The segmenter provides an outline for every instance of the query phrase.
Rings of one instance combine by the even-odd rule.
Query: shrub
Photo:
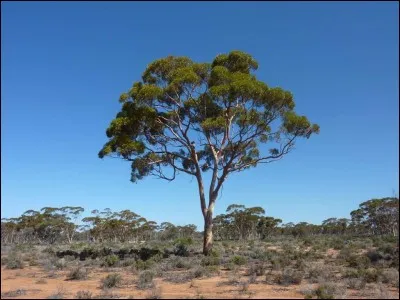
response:
[[[32,258],[30,258],[28,262],[29,266],[38,266],[39,264],[37,260],[38,259]]]
[[[220,265],[220,258],[218,257],[210,256],[206,256],[202,258],[201,263],[202,266],[215,266]]]
[[[137,270],[147,270],[151,268],[153,266],[154,262],[150,260],[148,260],[144,261],[139,259],[136,263],[135,267],[136,267]]]
[[[266,268],[265,264],[261,263],[257,264],[251,264],[250,267],[247,272],[247,275],[253,275],[253,274],[257,276],[262,276],[264,275],[266,271]]]
[[[119,261],[119,257],[113,254],[111,255],[109,255],[105,257],[103,262],[102,266],[112,267],[113,266]]]
[[[366,282],[364,278],[348,278],[346,281],[349,288],[353,289],[360,290],[364,289],[366,285]]]
[[[108,289],[111,288],[116,287],[121,283],[122,279],[121,275],[117,274],[118,273],[108,274],[105,278],[102,279],[102,286],[100,286],[104,289]]]
[[[252,284],[257,282],[257,275],[254,273],[250,275],[248,281],[249,284]]]
[[[91,292],[89,291],[78,291],[75,296],[75,299],[92,299],[92,295],[93,296]]]
[[[330,266],[322,264],[316,264],[311,266],[308,270],[308,276],[309,280],[313,283],[318,283],[318,282],[330,280],[334,275],[333,272],[333,268]]]
[[[8,257],[6,261],[6,269],[22,269],[24,268],[24,264],[23,261],[20,256],[12,255]]]
[[[187,246],[182,244],[179,244],[175,246],[174,254],[178,256],[186,257],[189,256],[189,252]]]
[[[395,269],[391,268],[391,269],[384,270],[382,273],[382,282],[393,286],[399,288],[399,272]]]
[[[382,245],[378,248],[378,251],[385,253],[383,254],[388,254],[392,255],[395,254],[396,250],[396,247],[394,245],[387,243],[386,243]]]
[[[298,259],[295,261],[294,268],[295,268],[299,270],[300,270],[304,271],[306,267],[306,263],[305,263],[304,259]]]
[[[362,277],[361,273],[359,272],[363,272],[357,269],[351,268],[350,269],[346,269],[344,273],[343,272],[343,277],[346,278],[357,278]]]
[[[120,263],[121,266],[125,267],[134,266],[136,263],[137,262],[133,259],[124,259],[126,260],[122,260]]]
[[[319,285],[315,291],[315,296],[316,294],[317,299],[343,299],[346,292],[345,287],[342,286],[334,283],[325,283],[320,285]]]
[[[275,270],[279,270],[279,269],[287,267],[291,265],[292,261],[292,260],[288,254],[273,254],[269,259],[272,265],[272,268]]]
[[[240,275],[238,273],[234,272],[228,275],[228,279],[226,283],[223,284],[232,285],[236,285],[240,284]]]
[[[154,249],[146,248],[142,247],[137,253],[138,256],[140,260],[146,261],[151,258],[158,255],[162,254],[159,249]]]
[[[186,261],[180,257],[176,257],[172,259],[172,261],[174,268],[181,269],[190,269],[191,267],[191,266],[190,262]]]
[[[149,271],[143,271],[143,272],[139,274],[138,282],[137,283],[137,287],[140,289],[150,288],[154,286],[154,284],[153,280],[155,276],[155,275],[153,272]]]
[[[83,280],[88,278],[88,273],[87,269],[79,267],[77,267],[70,271],[68,275],[67,276],[67,280]]]
[[[371,263],[375,263],[382,259],[383,257],[380,253],[374,250],[371,250],[367,252],[366,255],[369,259]]]
[[[161,289],[155,286],[151,289],[151,291],[146,295],[145,299],[161,299],[162,293],[161,294]]]
[[[217,258],[221,257],[221,253],[216,249],[212,249],[209,254],[209,256],[214,257],[219,257]]]
[[[330,244],[330,245],[333,249],[337,250],[344,249],[342,248],[346,245],[345,244],[343,240],[339,238],[335,238],[334,240],[333,238]]]
[[[280,284],[281,285],[300,284],[303,278],[303,273],[300,271],[287,268],[285,268],[283,272],[278,274],[277,275],[275,279],[276,283]]]
[[[175,283],[184,283],[192,280],[193,278],[193,273],[191,272],[178,272],[180,273],[175,272],[171,272],[166,274],[165,279],[167,281]]]
[[[249,287],[249,283],[247,282],[241,282],[240,285],[240,290],[238,290],[242,293],[243,293],[247,292]]]
[[[209,274],[220,274],[220,271],[218,266],[216,265],[212,265],[210,266],[206,266],[206,269]]]
[[[66,268],[67,267],[67,263],[65,259],[64,258],[60,258],[62,259],[57,260],[54,262],[54,266],[55,266],[57,270],[62,270]]]
[[[391,262],[390,267],[397,268],[398,271],[399,269],[399,250],[398,247],[392,259],[392,264]]]
[[[304,238],[303,239],[303,245],[307,247],[312,246],[313,244],[313,242],[311,238],[307,237],[306,237]]]
[[[370,286],[369,290],[369,294],[370,298],[368,299],[399,299],[398,296],[398,295],[390,293],[390,289],[386,286],[382,284],[374,284]]]
[[[66,294],[66,291],[64,287],[63,286],[59,286],[57,289],[57,291],[53,294],[46,298],[49,299],[63,299],[65,294]]]
[[[360,271],[360,272],[365,279],[367,283],[370,283],[377,282],[381,275],[381,270],[380,270],[373,268],[368,268],[368,269]]]
[[[56,251],[53,246],[48,246],[50,247],[46,247],[43,251],[43,253],[51,254],[52,255],[56,254]]]
[[[325,269],[323,265],[314,265],[316,266],[312,266],[308,271],[308,277],[312,283],[316,283],[320,281],[321,277],[322,279],[325,272]]]
[[[195,278],[200,278],[204,276],[208,276],[210,275],[208,269],[207,269],[203,267],[198,267],[193,270],[192,270],[191,274],[192,272],[192,277]]]
[[[7,292],[1,293],[1,297],[4,298],[4,297],[11,298],[20,297],[18,296],[26,295],[26,290],[22,289],[18,289],[16,290],[9,291]]]
[[[346,259],[346,263],[347,261],[349,267],[358,268],[367,268],[370,264],[370,260],[368,257],[364,256],[351,255]]]
[[[231,262],[235,264],[236,265],[242,265],[246,264],[247,261],[246,258],[245,258],[241,256],[236,256],[238,255],[234,256],[231,258]]]
[[[193,244],[193,239],[189,237],[190,238],[179,238],[174,241],[174,245],[183,245],[188,246]]]
[[[349,247],[345,247],[340,250],[338,256],[336,257],[340,259],[347,260],[351,255],[352,257],[352,252],[353,252]]]
[[[162,261],[164,257],[163,254],[159,253],[160,254],[157,254],[151,257],[151,259],[149,259],[149,261],[154,262],[160,262]],[[165,257],[166,258],[169,256]]]
[[[92,298],[95,299],[117,299],[121,298],[121,295],[116,293],[113,293],[109,291],[104,291],[106,292],[101,293],[98,295]]]

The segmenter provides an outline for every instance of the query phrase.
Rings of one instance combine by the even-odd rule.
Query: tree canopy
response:
[[[248,168],[260,162],[269,162],[280,158],[291,150],[296,137],[307,137],[319,131],[318,125],[310,123],[306,117],[297,115],[294,110],[295,104],[291,93],[279,87],[273,88],[258,80],[253,73],[258,67],[258,63],[248,54],[237,50],[230,53],[218,55],[212,63],[197,63],[186,57],[177,57],[169,56],[151,63],[144,72],[140,82],[135,82],[130,90],[119,97],[123,107],[106,131],[109,140],[99,152],[100,157],[113,154],[132,162],[132,181],[137,181],[148,175],[153,175],[169,180],[174,180],[176,172],[182,172],[192,175],[210,170],[223,172],[218,178],[220,182],[230,173]],[[267,154],[260,153],[259,145],[265,143],[272,144]],[[172,167],[172,174],[166,175],[164,167]],[[214,187],[218,191],[219,184]]]

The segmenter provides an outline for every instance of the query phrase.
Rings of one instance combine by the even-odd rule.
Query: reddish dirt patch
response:
[[[210,298],[242,298],[263,299],[267,298],[274,299],[302,299],[304,298],[299,291],[301,286],[282,287],[274,285],[269,285],[261,282],[265,277],[259,277],[258,283],[249,285],[247,291],[242,292],[240,286],[225,285],[220,283],[227,282],[227,275],[222,272],[221,276],[201,279],[196,279],[191,282],[180,284],[176,284],[157,279],[155,281],[160,290],[162,298],[170,299],[179,298],[193,298],[197,297]],[[22,299],[39,298],[46,298],[55,293],[60,289],[65,290],[64,298],[73,298],[78,291],[91,291],[94,297],[105,292],[100,287],[101,279],[110,273],[98,271],[92,271],[87,280],[77,281],[67,281],[66,278],[67,271],[60,271],[56,273],[61,277],[55,278],[47,278],[48,274],[44,271],[35,267],[30,267],[22,270],[10,270],[2,269],[1,284],[1,289],[2,293],[19,289],[24,289],[26,294],[14,298]],[[149,290],[138,290],[135,286],[135,276],[126,271],[120,271],[125,283],[119,288],[112,289],[111,292],[118,294],[123,298],[131,297],[138,298],[144,298],[149,294]],[[46,283],[37,283],[41,279],[45,279]]]

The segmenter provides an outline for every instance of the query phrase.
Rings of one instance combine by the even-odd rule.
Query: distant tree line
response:
[[[197,227],[192,224],[181,226],[177,226],[168,222],[164,222],[159,225],[154,221],[150,221],[129,210],[123,210],[119,212],[113,212],[108,207],[103,211],[95,210],[91,211],[91,216],[80,219],[79,218],[84,211],[83,207],[67,207],[55,208],[45,207],[39,211],[29,210],[23,213],[20,217],[16,218],[2,219],[1,226],[1,239],[2,243],[40,243],[48,244],[61,243],[70,243],[73,241],[80,241],[103,242],[107,241],[114,242],[137,242],[145,240],[170,240],[178,238],[195,238]]]
[[[143,217],[129,210],[114,212],[108,208],[103,211],[93,210],[90,217],[80,218],[85,208],[79,207],[66,206],[61,208],[45,207],[39,211],[29,210],[17,218],[1,219],[1,244],[36,243],[43,244],[70,243],[74,241],[109,242],[137,242],[152,240],[159,240],[168,241],[180,238],[202,238],[195,225],[177,226],[168,222],[158,224]],[[399,236],[399,197],[389,197],[380,199],[374,199],[361,203],[358,208],[350,213],[351,219],[341,218],[329,218],[323,221],[320,225],[310,224],[306,222],[282,224],[282,219],[265,216],[265,210],[260,207],[253,207],[247,208],[243,205],[233,204],[228,206],[225,214],[217,215],[213,221],[214,225],[213,232],[216,240],[262,240],[271,236],[284,235],[290,235],[296,237],[318,235],[351,235],[355,236],[388,235]]]

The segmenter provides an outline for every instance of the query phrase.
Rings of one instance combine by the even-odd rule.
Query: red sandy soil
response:
[[[38,267],[28,267],[21,270],[10,270],[2,268],[1,273],[1,290],[2,294],[6,292],[21,289],[25,290],[26,294],[11,298],[22,299],[45,299],[60,290],[64,291],[64,299],[73,299],[78,291],[90,291],[93,297],[97,296],[106,292],[100,288],[101,279],[112,273],[117,272],[122,275],[123,281],[121,287],[115,288],[107,291],[119,295],[121,299],[130,297],[131,299],[146,298],[149,294],[151,290],[140,290],[136,288],[135,283],[137,277],[127,270],[114,270],[114,272],[106,272],[100,269],[90,271],[88,280],[66,280],[67,271],[57,271],[57,278],[48,278],[49,273]],[[269,285],[264,282],[265,276],[258,277],[257,283],[248,285],[248,289],[243,292],[242,286],[238,286],[222,284],[227,282],[228,278],[228,273],[222,270],[220,276],[216,276],[211,278],[197,279],[187,283],[177,284],[165,281],[159,278],[155,279],[156,285],[159,290],[161,297],[165,299],[204,298],[208,299],[212,298],[217,299],[221,298],[228,299],[305,299],[300,290],[314,288],[315,285],[305,283],[300,285],[287,286]],[[347,290],[347,299],[360,299],[360,293],[354,290]],[[398,298],[398,292],[396,288],[389,291],[393,298]],[[242,276],[242,281],[247,281],[247,277]],[[45,283],[38,283],[40,279],[45,280]],[[3,295],[1,299],[7,299]]]

